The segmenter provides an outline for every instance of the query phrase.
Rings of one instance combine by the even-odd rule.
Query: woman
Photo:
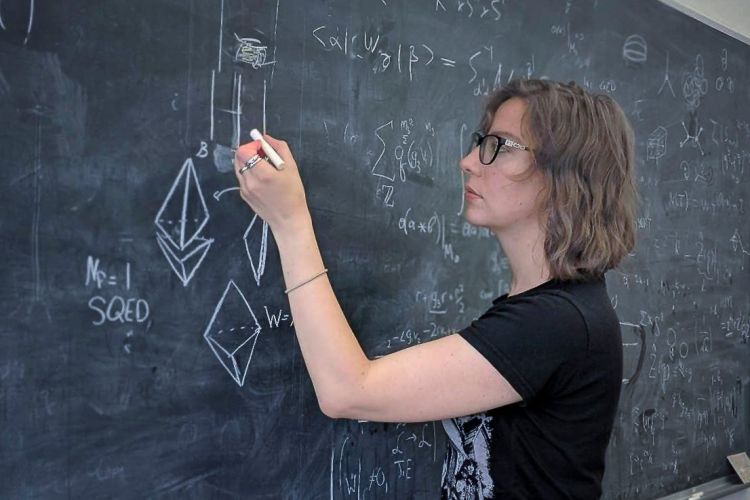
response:
[[[460,332],[369,361],[346,321],[325,273],[296,165],[286,143],[267,137],[289,166],[278,172],[264,160],[247,162],[259,151],[256,142],[238,148],[235,164],[242,197],[271,227],[279,250],[297,337],[322,410],[329,417],[389,422],[417,422],[443,419],[451,443],[443,466],[443,498],[595,498],[600,496],[605,452],[614,421],[622,375],[622,352],[619,323],[607,294],[603,273],[619,264],[634,246],[636,193],[633,178],[633,133],[620,107],[608,96],[591,96],[577,85],[538,80],[517,80],[496,91],[489,100],[472,149],[459,163],[465,179],[465,219],[472,224],[489,228],[497,238],[512,270],[510,292],[496,299],[486,313]]]

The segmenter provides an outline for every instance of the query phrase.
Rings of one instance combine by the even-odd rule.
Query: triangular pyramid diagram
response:
[[[242,293],[234,282],[230,280],[224,292],[204,333],[204,337],[216,357],[235,382],[241,387],[244,383],[257,341],[262,329],[253,311]]]
[[[186,287],[205,257],[214,239],[203,238],[200,233],[210,218],[192,159],[188,158],[183,164],[154,220],[155,224],[159,230],[157,234],[157,242],[168,262],[183,284]]]

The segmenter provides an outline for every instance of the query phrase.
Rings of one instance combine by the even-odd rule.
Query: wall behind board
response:
[[[482,97],[510,78],[539,77],[576,81],[591,90],[610,94],[625,108],[637,134],[637,179],[641,198],[638,247],[619,269],[607,274],[608,289],[621,321],[625,362],[621,403],[608,454],[604,498],[650,498],[730,473],[724,456],[749,449],[750,231],[745,204],[750,178],[750,48],[658,3],[647,1],[366,1],[110,0],[104,2],[5,0],[0,5],[0,256],[0,496],[5,498],[98,497],[261,498],[437,498],[446,442],[440,422],[403,425],[327,419],[320,411],[294,335],[273,237],[236,194],[230,151],[255,126],[289,141],[299,163],[330,279],[366,353],[372,358],[433,339],[467,324],[509,287],[509,265],[489,232],[463,223],[462,179],[456,164],[479,119]]]

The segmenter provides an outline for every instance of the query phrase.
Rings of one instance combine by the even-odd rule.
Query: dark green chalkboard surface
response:
[[[640,205],[638,246],[620,269],[607,274],[608,288],[621,321],[625,361],[621,405],[608,453],[605,498],[651,498],[730,473],[724,456],[749,449],[750,235],[745,198],[750,191],[750,48],[653,1],[380,0],[376,1],[105,0],[1,0],[0,13],[0,498],[437,498],[446,440],[441,423],[387,424],[328,419],[320,412],[296,342],[272,235],[239,198],[231,168],[231,149],[256,127],[288,140],[298,160],[331,281],[366,352],[371,358],[434,339],[471,322],[509,285],[508,265],[491,234],[462,222],[462,179],[456,163],[479,119],[482,96],[513,77],[542,77],[576,81],[594,91],[610,93],[626,111],[636,130]]]

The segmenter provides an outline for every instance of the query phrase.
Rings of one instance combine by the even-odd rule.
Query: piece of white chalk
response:
[[[272,147],[263,137],[261,133],[256,129],[251,129],[250,135],[252,139],[260,141],[262,149],[267,156],[271,164],[278,170],[282,170],[284,166],[284,161]]]

